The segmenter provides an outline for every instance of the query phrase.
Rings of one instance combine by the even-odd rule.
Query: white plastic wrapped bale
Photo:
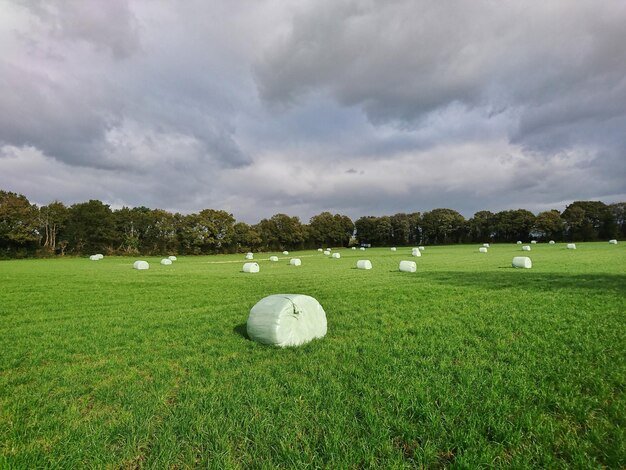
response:
[[[172,261],[176,261],[177,259],[177,257],[172,255],[173,256],[169,256],[168,259]]]
[[[328,256],[332,253],[331,252],[327,250],[322,253],[327,256]]]
[[[528,269],[532,268],[532,262],[530,258],[528,257],[514,257],[512,261],[512,266],[515,268],[523,268]]]
[[[321,248],[318,248],[317,250],[318,252],[322,252],[325,251]]]
[[[353,245],[352,250],[356,250],[356,246],[355,248]]]
[[[269,261],[273,262],[277,262],[278,261],[278,257],[276,256],[270,256]]]
[[[141,270],[145,270],[149,269],[149,263],[145,261],[141,260],[138,260],[134,262],[133,267],[134,269]]]
[[[94,256],[98,257],[99,261],[100,260],[104,258],[104,255],[102,254],[97,254]]]
[[[285,250],[285,251],[282,252],[282,254],[286,256],[287,254],[288,256],[289,252]]]
[[[523,244],[522,243],[522,241],[517,241],[516,243],[519,245]]]
[[[93,255],[89,256],[89,258],[91,261],[97,261],[101,259],[96,255]]]
[[[245,259],[250,260],[252,260],[254,257],[253,253],[250,253],[250,252],[245,255]]]
[[[526,245],[522,246],[522,251],[531,251],[531,247],[529,245]]]
[[[170,258],[165,258],[160,261],[161,266],[162,265],[172,265],[172,260],[168,259]]]
[[[243,272],[246,273],[258,273],[260,270],[258,263],[254,262],[252,263],[245,263],[243,266]]]
[[[617,245],[618,243],[616,239],[612,239],[607,243]]]
[[[365,247],[360,247],[361,252],[362,251],[365,251]]]
[[[336,252],[332,254],[332,258],[339,259],[341,258],[341,254],[337,252]]]
[[[531,242],[529,243],[533,244],[537,244],[537,241],[535,240],[531,240]]]
[[[481,253],[487,253],[488,251],[487,247],[483,247],[485,246],[481,247],[480,246],[479,251]]]
[[[490,247],[490,244],[489,243],[485,243],[484,242],[483,247],[488,248]]]
[[[290,265],[295,266],[301,266],[301,260],[297,258],[292,258],[290,261]]]
[[[574,243],[571,243],[567,244],[567,249],[571,249],[574,250],[576,249],[576,245]]]
[[[327,331],[327,321],[325,311],[316,299],[307,295],[293,294],[276,294],[264,298],[252,307],[247,322],[247,333],[250,339],[261,343],[275,345],[281,347],[296,346],[304,344],[316,338],[321,338],[325,336]]]
[[[550,245],[554,245],[555,243],[555,241],[554,240],[550,240],[549,243]]]
[[[417,248],[413,248],[412,251],[412,256],[417,257],[421,257],[421,251]]]
[[[363,269],[368,270],[372,269],[372,264],[370,260],[358,260],[356,265],[357,269]]]
[[[391,251],[393,252],[397,251],[396,247],[391,247]]]
[[[416,262],[412,261],[401,261],[399,265],[399,270],[402,272],[408,272],[412,273],[416,272],[417,268]]]

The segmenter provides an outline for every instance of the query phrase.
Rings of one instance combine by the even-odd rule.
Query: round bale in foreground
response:
[[[402,272],[407,272],[412,273],[416,272],[417,268],[416,262],[412,261],[401,261],[399,265],[399,270]]]
[[[258,273],[260,270],[258,263],[254,262],[252,263],[245,263],[243,266],[243,272],[246,273]]]
[[[172,260],[168,259],[170,258],[165,258],[160,261],[161,266],[162,265],[172,265]]]
[[[134,269],[141,270],[145,270],[149,269],[149,263],[145,261],[141,260],[138,260],[134,262],[133,267]]]
[[[370,260],[358,260],[356,265],[357,269],[363,269],[368,270],[372,269],[372,264]]]
[[[327,323],[325,311],[316,299],[307,295],[295,294],[276,294],[263,298],[251,308],[247,323],[247,331],[249,338],[260,343],[276,345],[280,347],[295,346],[301,345],[314,339],[324,337],[327,331]]]
[[[528,269],[532,268],[532,262],[530,258],[528,257],[514,257],[512,261],[512,266],[515,268],[523,268]]]

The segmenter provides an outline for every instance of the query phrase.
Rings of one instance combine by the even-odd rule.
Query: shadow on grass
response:
[[[233,328],[233,333],[238,335],[248,340],[250,339],[247,333],[247,323],[243,323],[238,325]]]
[[[494,273],[448,272],[429,273],[429,279],[435,282],[466,287],[471,287],[491,290],[515,288],[538,290],[579,290],[584,289],[588,290],[611,291],[626,296],[626,275],[612,274],[566,274],[553,272],[549,273],[539,273],[523,270],[512,270]]]

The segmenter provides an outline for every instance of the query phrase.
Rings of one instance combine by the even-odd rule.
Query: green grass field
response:
[[[427,247],[421,258],[411,258],[409,249],[338,250],[343,258],[333,260],[315,251],[291,253],[302,258],[302,267],[288,266],[288,256],[273,264],[265,260],[273,253],[255,255],[262,269],[258,274],[241,274],[244,256],[183,257],[167,268],[151,257],[149,271],[135,271],[129,258],[0,261],[0,467],[215,468],[402,468],[406,467],[625,468],[626,459],[626,244],[579,243],[575,252],[562,245],[533,245],[531,270],[511,269],[511,257],[524,255],[516,245],[492,245],[488,254],[478,254],[478,246]],[[317,298],[327,312],[328,336],[298,348],[280,349],[248,341],[244,329],[249,310],[259,299],[274,293],[303,293]],[[399,273],[397,267],[402,258],[418,261],[418,273]],[[369,271],[353,269],[358,258],[370,258],[375,268]]]

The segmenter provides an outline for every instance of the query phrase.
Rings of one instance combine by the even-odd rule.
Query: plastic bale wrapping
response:
[[[269,261],[273,262],[277,262],[278,261],[278,257],[276,256],[270,256]]]
[[[250,339],[261,343],[275,345],[281,347],[302,345],[316,338],[321,338],[325,336],[327,331],[327,324],[326,313],[318,301],[314,298],[306,295],[296,294],[276,294],[263,298],[251,308],[247,323],[247,332]]]
[[[567,245],[567,249],[577,250],[576,249],[576,245],[574,243],[570,243],[568,244]]]
[[[88,258],[92,261],[97,261],[101,259],[96,255],[92,255]]]
[[[177,257],[172,255],[173,256],[169,256],[168,259],[172,261],[176,261],[177,259]]]
[[[283,251],[282,254],[286,256],[287,255],[290,253],[287,251]]]
[[[483,247],[488,248],[490,247],[490,244],[488,243],[483,243]]]
[[[149,263],[145,261],[141,260],[138,260],[134,262],[133,267],[134,269],[141,270],[145,270],[149,269]]]
[[[317,250],[318,252],[322,252],[325,251],[321,248],[318,248]]]
[[[420,251],[424,251],[425,249],[425,247],[423,246],[419,246],[418,249]]]
[[[618,243],[619,242],[615,239],[612,239],[607,243],[617,245]]]
[[[98,257],[99,261],[100,260],[104,258],[104,255],[102,254],[97,254],[94,256]]]
[[[531,251],[531,247],[529,245],[526,245],[522,246],[522,251]]]
[[[537,241],[535,240],[531,240],[531,242],[529,243],[533,244],[537,244]]]
[[[168,259],[170,258],[164,258],[166,259],[162,259],[160,262],[161,265],[172,265],[172,260]]]
[[[412,261],[401,261],[399,265],[399,270],[402,272],[406,272],[413,273],[417,271],[417,267],[416,262]]]
[[[245,259],[250,260],[252,260],[254,257],[253,253],[248,253],[245,255]]]
[[[479,250],[480,253],[487,253],[488,251],[487,247],[480,247]]]
[[[549,243],[550,245],[554,245],[555,243],[555,241],[554,240],[550,240]]]
[[[512,266],[515,268],[523,268],[528,269],[532,268],[532,262],[530,258],[528,257],[514,257],[512,261]]]
[[[412,251],[412,256],[417,257],[421,257],[421,251],[417,248],[413,248]]]
[[[332,258],[338,259],[342,258],[341,257],[340,253],[336,253],[338,252],[332,254]]]
[[[327,250],[322,253],[327,256],[328,256],[332,253],[331,252]]]
[[[363,269],[368,270],[372,269],[372,264],[370,260],[358,260],[356,265],[357,269]]]
[[[519,245],[523,244],[522,243],[522,241],[517,241],[516,243]]]
[[[297,258],[292,258],[290,261],[290,265],[295,266],[301,266],[301,260]]]
[[[361,252],[362,251],[365,251],[365,247],[360,247]]]
[[[356,250],[356,247],[353,247],[350,249],[355,250]]]
[[[245,263],[243,266],[243,272],[246,273],[258,273],[260,270],[258,263],[254,262],[252,263]]]
[[[396,247],[391,247],[391,251],[393,252],[397,251]]]

